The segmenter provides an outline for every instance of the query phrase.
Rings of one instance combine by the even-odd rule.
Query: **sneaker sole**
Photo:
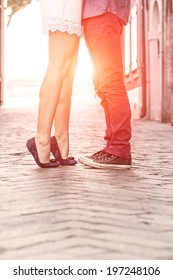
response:
[[[78,160],[79,162],[85,164],[83,165],[89,166],[94,168],[105,169],[130,169],[131,167],[131,165],[110,164],[106,164],[95,162],[94,161],[90,159],[85,156],[80,156]]]

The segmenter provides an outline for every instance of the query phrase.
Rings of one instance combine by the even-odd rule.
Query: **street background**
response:
[[[27,140],[35,135],[37,115],[38,91],[46,63],[46,37],[36,37],[41,30],[34,27],[34,12],[31,23],[28,10],[32,8],[30,5],[14,17],[12,25],[6,34],[6,92],[4,105],[0,110],[0,124],[1,128],[0,141],[0,209],[1,220],[0,225],[0,259],[173,259],[173,147],[172,143],[173,135],[173,127],[167,124],[132,118],[133,135],[131,140],[133,162],[131,170],[100,170],[87,167],[79,163],[72,167],[61,167],[51,170],[38,168],[26,148],[25,144]],[[70,154],[78,158],[80,154],[91,154],[103,148],[104,144],[103,140],[105,127],[104,114],[98,99],[94,95],[91,79],[91,69],[90,60],[82,41],[79,58],[79,67],[75,78],[70,127]],[[30,24],[24,27],[24,20],[22,26],[19,17],[27,19],[27,14]],[[38,47],[38,39],[42,44],[43,48]]]

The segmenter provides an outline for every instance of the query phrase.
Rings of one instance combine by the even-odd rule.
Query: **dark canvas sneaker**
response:
[[[78,161],[88,166],[95,168],[112,169],[127,169],[131,167],[131,159],[122,158],[111,154],[106,152],[104,152],[101,156],[96,158],[92,158],[92,156],[80,156]]]
[[[101,150],[95,153],[91,156],[90,157],[90,158],[95,159],[99,159],[101,157],[103,157],[101,156],[105,154],[105,151],[103,150]]]

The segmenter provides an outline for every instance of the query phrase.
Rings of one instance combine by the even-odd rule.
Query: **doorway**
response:
[[[162,32],[161,27],[161,17],[159,8],[158,1],[152,1],[150,8],[150,18],[149,45],[149,56],[150,78],[150,119],[153,120],[161,121],[162,103],[162,56],[161,58],[162,51],[161,36]]]

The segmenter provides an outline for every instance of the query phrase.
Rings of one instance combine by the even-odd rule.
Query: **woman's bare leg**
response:
[[[70,116],[71,100],[72,93],[73,81],[77,65],[78,53],[79,43],[78,41],[78,46],[75,50],[73,54],[70,67],[62,86],[61,92],[56,112],[54,121],[55,127],[55,134],[58,145],[63,159],[67,159],[68,158],[69,148],[69,120]]]
[[[40,100],[39,105],[38,120],[37,131],[35,139],[40,162],[45,163],[50,162],[50,138],[52,125],[56,110],[63,83],[66,78],[67,73],[71,62],[71,57],[78,43],[78,37],[74,34],[70,36],[67,32],[63,33],[59,31],[54,32],[50,32],[49,39],[49,61],[47,71],[40,90]]]

